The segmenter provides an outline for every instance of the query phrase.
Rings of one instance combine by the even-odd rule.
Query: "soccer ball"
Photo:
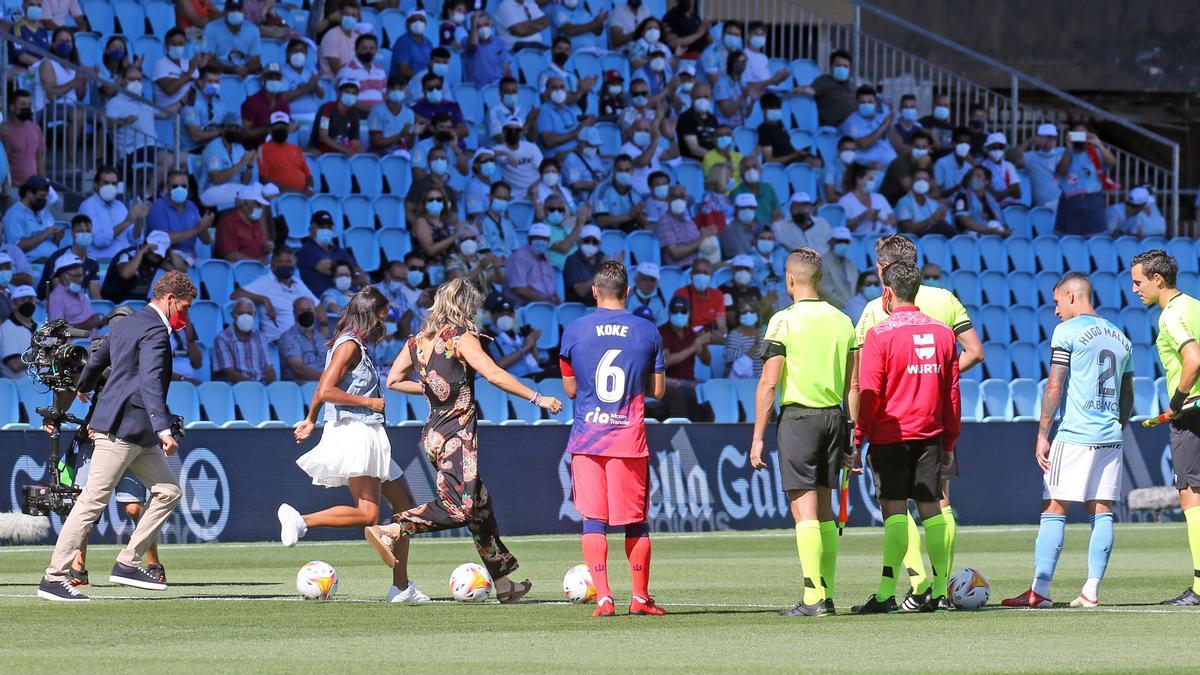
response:
[[[948,584],[948,589],[952,602],[958,609],[969,610],[979,609],[985,605],[990,595],[990,584],[987,577],[980,571],[974,568],[965,568],[949,579]]]
[[[586,565],[580,564],[569,569],[566,573],[563,580],[563,588],[564,596],[574,604],[585,604],[595,600],[596,592],[589,569]]]
[[[449,577],[449,589],[455,600],[460,602],[477,603],[484,602],[489,596],[493,587],[493,583],[487,570],[477,563],[464,563],[456,568]]]
[[[336,592],[338,581],[336,570],[329,564],[319,561],[313,561],[304,565],[297,574],[296,583],[297,591],[304,600],[319,600],[323,601],[332,600]]]

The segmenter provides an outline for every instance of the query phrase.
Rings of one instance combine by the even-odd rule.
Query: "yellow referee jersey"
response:
[[[763,360],[780,355],[785,357],[781,380],[782,388],[781,405],[796,404],[812,408],[825,408],[841,405],[846,384],[847,357],[856,348],[854,328],[848,316],[828,303],[817,298],[799,300],[770,318],[762,349]]]
[[[951,328],[957,336],[973,327],[970,318],[961,302],[951,291],[933,286],[921,285],[914,302],[922,313]],[[869,330],[883,321],[890,314],[884,306],[882,298],[876,298],[868,303],[863,312],[856,327],[856,346],[861,347]]]

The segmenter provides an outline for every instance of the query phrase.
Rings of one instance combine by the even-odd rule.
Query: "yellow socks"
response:
[[[928,579],[922,555],[921,539],[920,532],[914,518],[909,514],[905,514],[907,533],[907,549],[903,557],[903,563],[906,569],[911,587],[913,593],[922,593],[928,586]]]
[[[804,604],[812,605],[821,603],[825,598],[824,590],[821,584],[821,567],[823,547],[819,521],[815,520],[808,520],[797,523],[795,527],[797,548],[804,579]]]

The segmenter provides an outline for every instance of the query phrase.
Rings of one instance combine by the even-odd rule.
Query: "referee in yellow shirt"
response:
[[[762,346],[764,365],[757,388],[754,427],[750,458],[753,468],[765,468],[763,439],[776,398],[776,389],[782,381],[782,410],[776,431],[782,488],[786,491],[795,523],[797,547],[804,577],[804,596],[794,607],[780,612],[780,616],[820,616],[834,613],[833,596],[838,540],[830,499],[831,490],[837,485],[840,468],[851,460],[851,446],[848,419],[841,406],[847,397],[856,339],[853,326],[846,314],[819,298],[818,289],[821,279],[821,255],[811,248],[793,249],[786,262],[786,286],[794,304],[771,317]]]

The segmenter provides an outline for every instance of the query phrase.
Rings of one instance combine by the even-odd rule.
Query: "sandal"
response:
[[[378,524],[364,528],[364,534],[366,539],[371,545],[384,563],[390,568],[394,568],[397,562],[394,554],[392,550],[395,540],[394,538],[383,533]]]
[[[500,604],[512,604],[516,603],[529,593],[532,588],[532,584],[528,578],[522,582],[512,584],[512,588],[509,592],[502,594],[497,591],[497,599]]]
[[[164,566],[156,563],[147,565],[146,570],[147,574],[160,580],[161,582],[166,583],[167,580]]]

